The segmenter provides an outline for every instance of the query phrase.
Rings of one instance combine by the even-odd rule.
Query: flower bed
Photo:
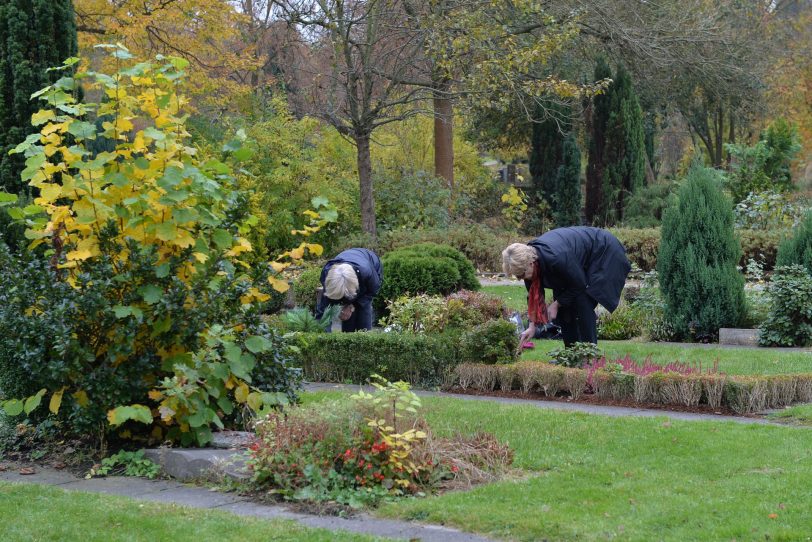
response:
[[[470,437],[440,438],[435,436],[420,413],[421,401],[404,382],[391,383],[373,374],[373,383],[378,390],[372,394],[360,392],[352,397],[352,402],[340,401],[312,406],[292,407],[282,412],[273,412],[256,424],[257,439],[251,446],[248,464],[253,473],[252,482],[258,491],[290,500],[334,503],[355,508],[371,506],[403,496],[421,496],[444,487],[464,485],[495,480],[511,465],[513,453],[490,434],[480,434]]]

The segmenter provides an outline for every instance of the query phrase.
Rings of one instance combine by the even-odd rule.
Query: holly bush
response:
[[[146,433],[154,440],[172,439],[185,444],[205,444],[211,437],[211,427],[221,427],[245,413],[263,411],[293,399],[296,373],[287,367],[273,334],[260,323],[258,312],[274,291],[285,291],[289,284],[278,276],[291,262],[321,251],[321,246],[304,242],[269,263],[248,264],[245,256],[253,250],[248,238],[257,218],[247,214],[229,165],[190,146],[184,110],[187,100],[181,93],[187,60],[158,56],[155,62],[133,62],[130,53],[121,45],[102,45],[120,67],[116,73],[74,72],[79,59],[69,59],[59,68],[64,76],[32,96],[44,104],[31,120],[40,129],[12,151],[26,156],[22,178],[37,195],[30,213],[16,213],[30,242],[28,255],[18,257],[4,252],[4,306],[0,314],[0,370],[3,374],[4,409],[11,415],[33,412],[46,395],[50,412],[66,419],[77,433],[100,427],[102,436],[116,428],[124,438]],[[233,162],[251,156],[238,137],[223,149]],[[311,211],[312,220],[300,233],[310,235],[324,223]],[[80,88],[86,96],[100,96],[100,103],[79,102]],[[262,387],[253,377],[262,372]]]

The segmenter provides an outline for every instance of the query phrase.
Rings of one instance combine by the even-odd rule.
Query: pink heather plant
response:
[[[694,374],[701,374],[704,372],[708,374],[718,374],[718,360],[714,361],[713,366],[703,371],[701,360],[698,366],[676,361],[667,364],[663,366],[653,362],[650,356],[646,357],[642,365],[636,363],[628,354],[623,358],[610,361],[604,356],[587,363],[584,367],[587,373],[587,387],[593,390],[593,377],[596,371],[600,369],[604,369],[608,363],[614,363],[622,366],[622,372],[639,376],[646,376],[656,372],[667,373],[676,373],[685,375]]]

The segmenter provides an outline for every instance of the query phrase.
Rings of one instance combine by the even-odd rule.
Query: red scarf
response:
[[[539,263],[535,261],[534,265],[528,299],[528,313],[530,321],[536,324],[548,324],[547,310]]]

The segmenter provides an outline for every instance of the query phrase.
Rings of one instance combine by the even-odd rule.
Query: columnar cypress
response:
[[[74,10],[71,0],[3,0],[0,4],[0,190],[18,193],[23,185],[19,178],[23,165],[23,160],[19,155],[9,156],[7,152],[36,130],[31,126],[31,115],[39,109],[38,104],[30,99],[31,94],[62,76],[60,72],[46,72],[47,68],[60,65],[66,58],[77,55],[77,39]]]
[[[645,166],[647,158],[645,147],[645,138],[643,124],[643,113],[633,88],[630,76],[624,66],[619,65],[610,91],[610,113],[605,135],[606,140],[603,156],[605,166],[603,184],[603,203],[601,208],[608,224],[622,221],[624,206],[630,195],[645,184]]]
[[[555,104],[547,104],[547,112],[539,108],[537,116],[547,116],[542,122],[533,122],[529,160],[529,168],[531,176],[531,186],[528,210],[529,220],[525,221],[525,227],[530,231],[537,232],[541,226],[541,203],[545,202],[549,207],[553,207],[553,195],[556,189],[556,177],[563,158],[563,143],[566,136],[563,132],[570,131],[570,124],[568,120],[570,113],[569,109]]]
[[[564,141],[562,152],[562,161],[556,173],[554,189],[551,200],[553,218],[556,226],[561,227],[577,225],[581,225],[581,215],[582,201],[580,181],[581,165],[581,154],[574,135],[570,134]]]
[[[603,183],[605,163],[604,156],[605,136],[610,110],[610,102],[609,89],[603,93],[595,97],[592,102],[589,115],[587,115],[587,129],[589,137],[588,160],[586,175],[585,206],[585,215],[588,223],[597,224],[603,223],[600,211],[604,199],[603,190]],[[594,73],[594,81],[600,81],[611,77],[611,71],[604,58],[599,58]]]
[[[744,313],[744,278],[736,268],[742,254],[739,242],[734,234],[732,204],[722,191],[719,175],[715,170],[695,165],[689,172],[680,189],[676,201],[664,212],[657,268],[665,304],[665,317],[681,339],[700,339],[717,337],[719,327],[736,327]]]

